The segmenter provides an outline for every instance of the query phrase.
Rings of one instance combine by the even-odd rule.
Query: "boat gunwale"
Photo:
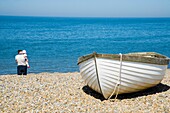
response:
[[[168,65],[169,63],[169,58],[165,56],[155,52],[138,52],[134,53],[122,54],[122,61],[138,62],[145,63],[153,64],[162,65]],[[78,59],[78,65],[83,62],[88,60],[89,59],[96,57],[99,58],[103,58],[116,60],[120,60],[120,55],[118,54],[99,54],[95,52],[94,53],[83,56]]]

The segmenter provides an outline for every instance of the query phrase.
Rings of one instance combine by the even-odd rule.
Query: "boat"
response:
[[[141,52],[122,54],[99,54],[95,52],[94,53],[79,57],[78,62],[79,67],[80,71],[80,74],[85,82],[90,88],[103,95],[105,99],[110,99],[113,95],[117,96],[118,94],[131,93],[141,91],[155,86],[160,83],[164,76],[170,60],[168,57],[155,52]]]

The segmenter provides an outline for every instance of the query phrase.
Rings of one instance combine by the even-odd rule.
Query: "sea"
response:
[[[170,57],[170,18],[90,18],[80,17],[82,18],[74,17],[35,17],[13,16],[0,16],[0,75],[12,74],[16,74],[16,69],[17,65],[15,61],[15,56],[19,49],[27,51],[30,67],[28,69],[28,73],[32,73],[51,72],[49,73],[58,72],[64,73],[71,72],[79,72],[79,68],[77,64],[78,58],[81,56],[95,52],[100,53],[114,54],[136,52],[157,52],[164,55]]]

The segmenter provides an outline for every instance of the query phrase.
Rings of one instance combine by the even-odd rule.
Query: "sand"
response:
[[[115,101],[113,96],[111,100],[104,100],[103,96],[90,89],[84,82],[81,78],[80,73],[77,72],[73,73],[50,73],[28,74],[27,76],[11,75],[0,75],[0,113],[59,113],[68,113],[72,112],[77,113],[81,112],[92,113],[170,113],[170,70],[168,69],[164,78],[161,83],[154,87],[141,92],[134,93],[123,95],[118,95],[118,97]]]

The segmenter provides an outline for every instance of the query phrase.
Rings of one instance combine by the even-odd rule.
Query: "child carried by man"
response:
[[[22,53],[26,61],[26,64],[29,69],[30,67],[28,61],[27,54],[26,50],[22,50]]]

